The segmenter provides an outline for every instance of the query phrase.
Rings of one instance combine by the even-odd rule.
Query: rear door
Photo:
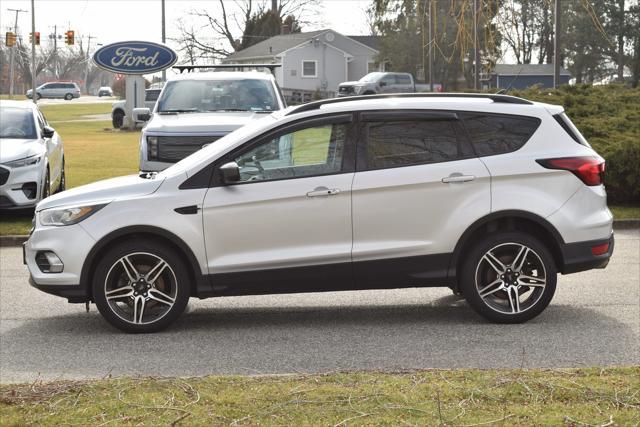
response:
[[[214,176],[218,176],[217,168],[228,162],[236,162],[240,167],[241,181],[227,186],[217,181],[206,195],[203,208],[203,222],[209,270],[218,293],[266,293],[286,291],[312,291],[321,288],[339,289],[353,286],[351,266],[352,233],[351,210],[351,187],[355,167],[352,114],[340,114],[302,121],[270,133],[247,144],[215,163]]]
[[[353,251],[354,275],[357,287],[378,287],[438,284],[443,286],[450,257],[459,238],[469,225],[490,212],[490,177],[484,164],[475,156],[456,113],[451,112],[399,111],[363,112],[361,116],[356,172],[352,189],[353,209]]]

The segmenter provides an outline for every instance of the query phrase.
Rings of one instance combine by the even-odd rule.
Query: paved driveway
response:
[[[43,379],[102,377],[107,375],[190,376],[209,374],[257,374],[351,370],[479,367],[484,368],[567,367],[640,364],[640,232],[636,230],[617,231],[615,256],[607,269],[560,277],[556,296],[547,310],[539,317],[524,325],[495,325],[484,322],[461,300],[451,295],[448,289],[418,289],[224,298],[190,302],[190,309],[171,330],[153,335],[125,335],[111,328],[93,308],[86,314],[83,305],[72,305],[63,300],[37,291],[29,287],[19,248],[2,248],[0,254],[0,382],[10,382]]]

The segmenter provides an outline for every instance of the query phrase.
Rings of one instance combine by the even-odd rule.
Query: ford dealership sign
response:
[[[140,41],[126,41],[110,44],[102,47],[94,53],[93,59],[97,66],[115,73],[126,74],[147,74],[161,71],[172,66],[177,60],[177,55],[173,50],[162,44]]]

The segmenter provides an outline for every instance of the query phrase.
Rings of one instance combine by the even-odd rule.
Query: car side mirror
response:
[[[233,161],[223,164],[219,169],[221,174],[222,182],[225,184],[230,184],[239,182],[241,178],[240,176],[240,172],[238,164]]]
[[[54,136],[55,130],[55,129],[49,126],[44,126],[42,130],[42,136],[45,138],[51,138]]]
[[[148,108],[140,107],[142,108],[134,108],[132,114],[134,122],[146,122],[150,120],[151,116],[151,110]]]
[[[378,84],[382,87],[387,86],[387,83],[383,81],[382,81]]]

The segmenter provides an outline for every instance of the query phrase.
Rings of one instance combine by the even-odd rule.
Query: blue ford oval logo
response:
[[[177,54],[171,49],[165,45],[151,42],[137,41],[126,41],[110,44],[102,47],[94,53],[93,59],[97,66],[112,72],[123,74],[145,74],[157,72],[170,67],[177,61]]]

